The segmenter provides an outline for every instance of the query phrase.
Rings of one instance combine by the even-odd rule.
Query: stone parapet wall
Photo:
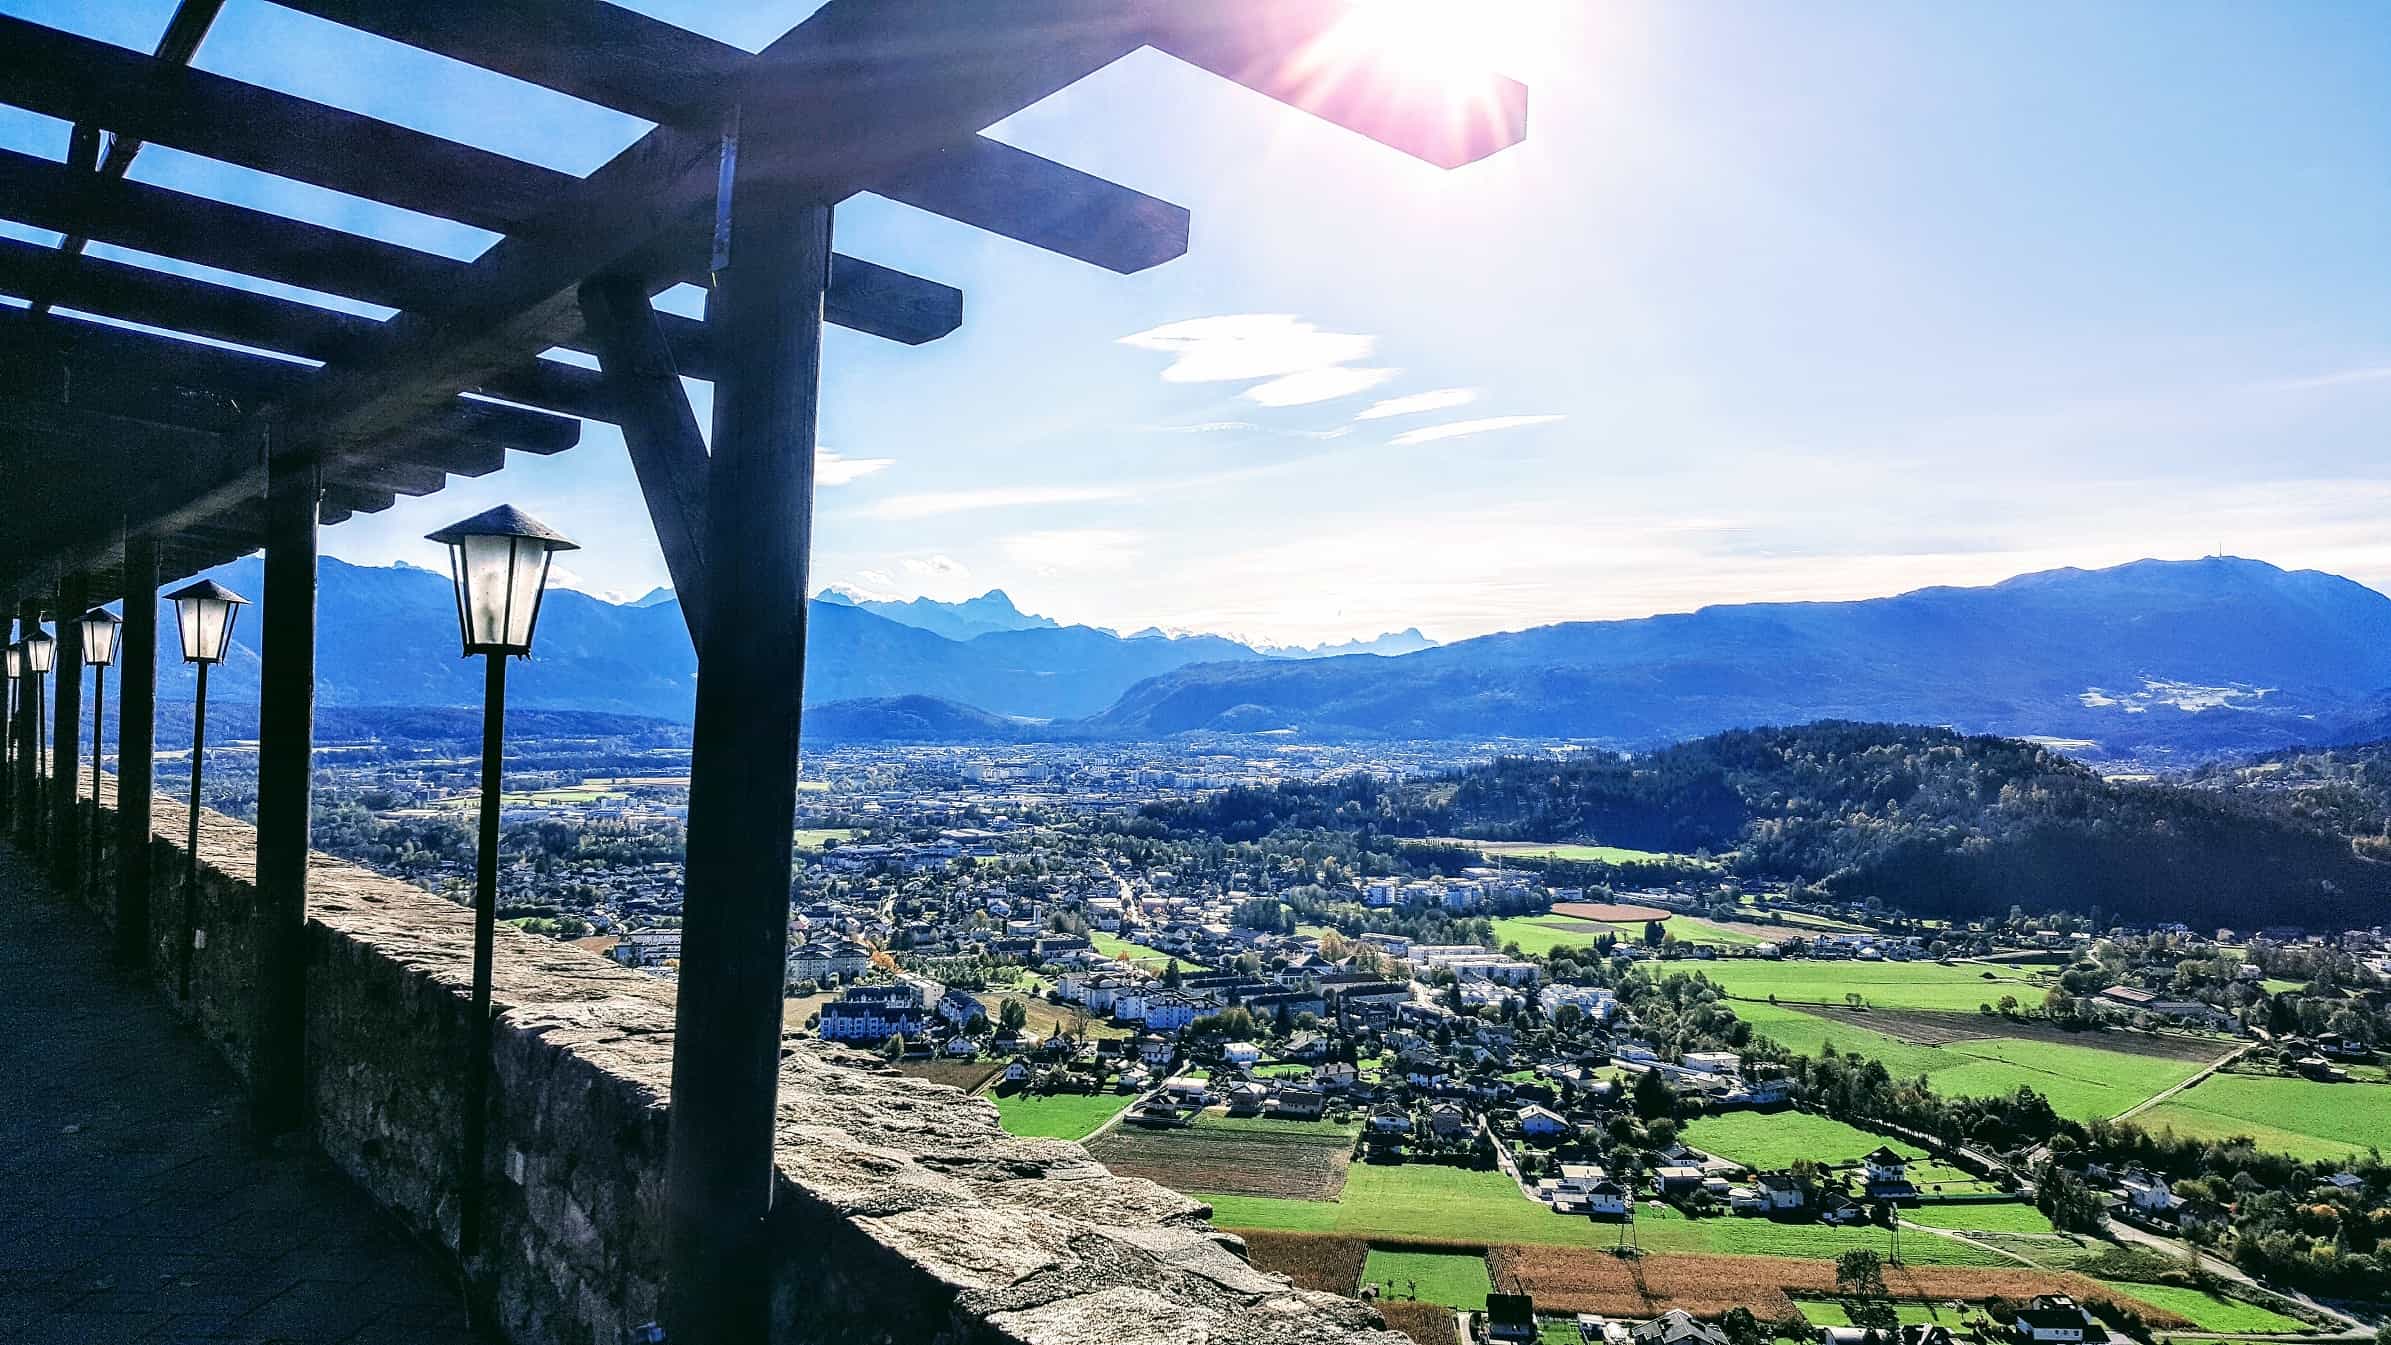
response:
[[[1210,1228],[1206,1207],[1148,1181],[1114,1176],[1073,1143],[1005,1136],[990,1102],[885,1069],[873,1058],[791,1035],[784,1044],[772,1256],[774,1342],[1224,1343],[1402,1345],[1364,1304],[1301,1290],[1245,1264],[1239,1240]],[[661,1278],[666,1119],[673,1031],[673,987],[572,946],[498,929],[493,991],[497,1020],[484,1275],[499,1327],[516,1345],[615,1345],[657,1314]],[[470,912],[420,889],[317,854],[310,865],[307,1053],[311,1138],[356,1182],[428,1241],[454,1249],[471,947]],[[193,997],[181,1010],[239,1072],[248,1066],[254,831],[233,819],[203,812],[199,911],[208,946],[194,954]],[[174,946],[180,935],[184,813],[163,797],[155,805],[152,976],[174,1002]],[[102,825],[102,871],[85,895],[113,922],[112,814]]]

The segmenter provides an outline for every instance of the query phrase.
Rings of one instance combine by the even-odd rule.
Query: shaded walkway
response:
[[[475,1345],[459,1294],[439,1265],[312,1150],[260,1154],[245,1139],[238,1080],[152,993],[110,972],[104,935],[92,915],[52,895],[19,853],[0,844],[0,1339],[19,1345],[108,1345],[181,1341],[264,1345]]]

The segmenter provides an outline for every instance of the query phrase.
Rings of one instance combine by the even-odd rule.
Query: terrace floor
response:
[[[319,1155],[299,1144],[261,1152],[246,1139],[239,1081],[149,990],[110,971],[105,936],[91,915],[55,895],[26,858],[0,843],[0,1131],[0,1338],[16,1345],[127,1345],[189,1341],[225,1345],[478,1345],[458,1288],[437,1262]]]

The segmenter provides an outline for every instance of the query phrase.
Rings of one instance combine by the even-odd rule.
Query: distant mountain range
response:
[[[1936,588],[1861,602],[1744,604],[1634,620],[1568,623],[1386,654],[1387,641],[1428,643],[1414,631],[1361,643],[1373,653],[1260,649],[1215,635],[1121,635],[1022,613],[1001,590],[961,603],[880,603],[827,594],[810,607],[807,689],[816,731],[835,738],[986,741],[1029,736],[1152,738],[1188,733],[1290,733],[1316,737],[1579,738],[1641,747],[1744,726],[1840,718],[1921,723],[2056,740],[2096,758],[2206,756],[2391,735],[2391,598],[2341,577],[2234,558],[2035,573],[1983,588]],[[479,672],[457,656],[448,576],[412,567],[368,568],[326,559],[319,580],[319,699],[328,706],[452,706],[478,703]],[[676,602],[664,591],[624,605],[557,590],[542,613],[537,652],[509,684],[512,705],[687,719],[696,665]],[[254,615],[211,692],[231,700],[255,699]],[[254,557],[214,572],[229,587],[264,598]],[[161,693],[188,699],[188,672],[165,650]]]
[[[1122,736],[1271,729],[1416,737],[1582,737],[1636,746],[1681,740],[1731,727],[1839,718],[1951,725],[1973,731],[2080,741],[2089,755],[2206,754],[2382,736],[2391,677],[2391,598],[2344,578],[2238,558],[2037,572],[1985,588],[1932,588],[1870,601],[1731,605],[1636,620],[1561,624],[1468,640],[1399,658],[1184,667],[1137,686],[1088,725],[1092,732]]]

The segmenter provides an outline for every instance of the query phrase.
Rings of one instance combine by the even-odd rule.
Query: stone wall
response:
[[[772,1271],[776,1345],[816,1342],[1262,1343],[1400,1345],[1359,1302],[1301,1291],[1244,1263],[1240,1241],[1209,1227],[1206,1207],[1147,1181],[1114,1176],[1073,1143],[1005,1136],[989,1102],[890,1071],[872,1058],[791,1035],[781,1077]],[[673,1027],[672,986],[570,946],[499,929],[495,959],[496,1053],[484,1276],[500,1329],[516,1345],[614,1345],[657,1314],[662,1258],[662,1182]],[[311,1138],[360,1185],[431,1243],[453,1250],[471,947],[470,912],[415,887],[318,855],[311,864],[307,1035]],[[198,914],[208,945],[194,954],[193,997],[181,1010],[239,1071],[247,1066],[251,904],[255,833],[235,820],[203,812]],[[163,797],[156,802],[152,975],[171,1004],[181,916],[184,813]],[[101,874],[85,895],[113,921],[112,817],[105,819]]]

